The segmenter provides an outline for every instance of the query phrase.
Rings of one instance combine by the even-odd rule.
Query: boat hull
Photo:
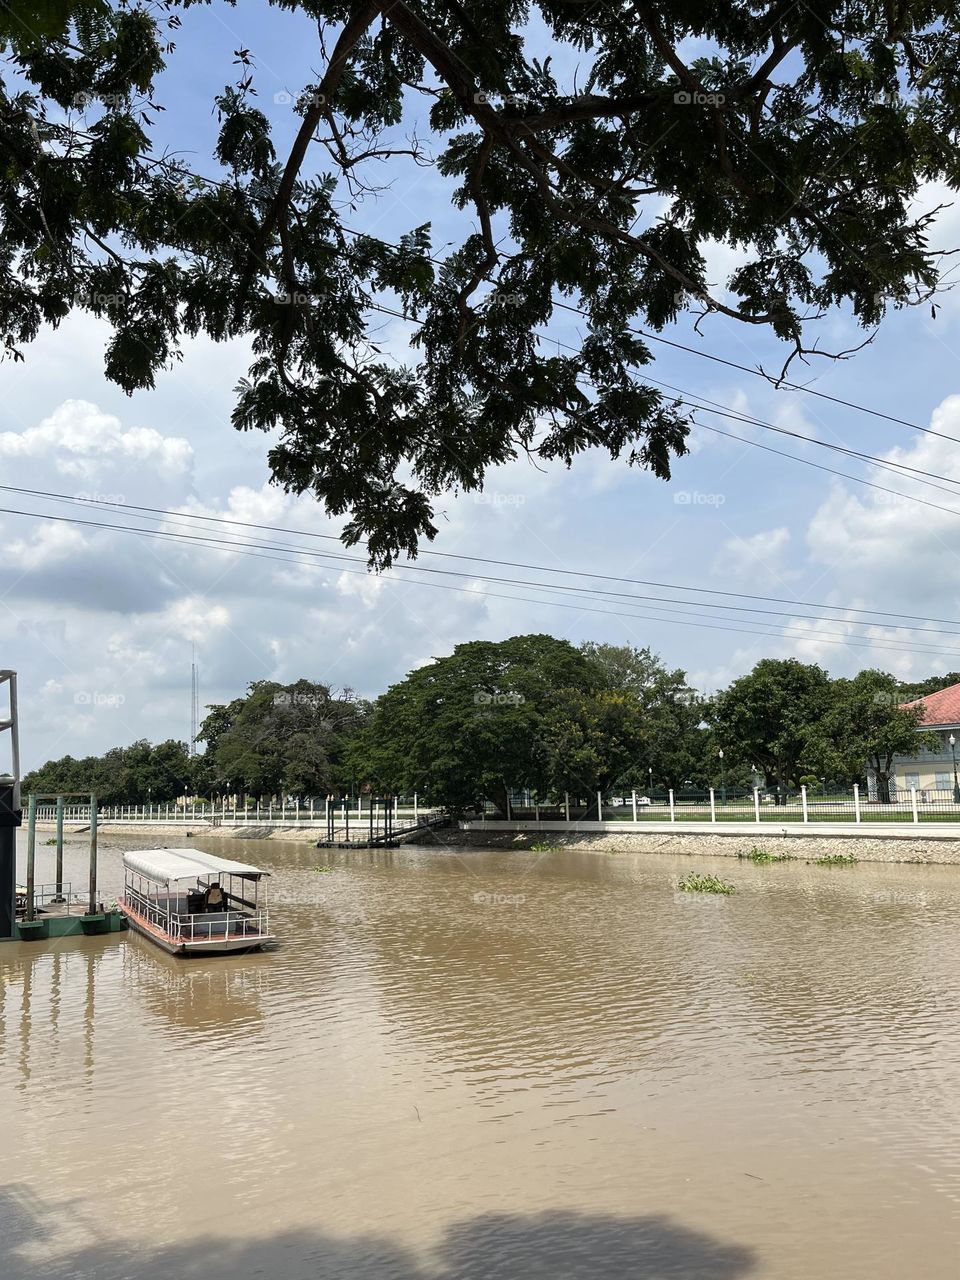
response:
[[[122,900],[118,905],[130,928],[171,955],[223,955],[254,952],[270,947],[276,942],[274,936],[265,934],[187,939],[169,934],[142,916]]]

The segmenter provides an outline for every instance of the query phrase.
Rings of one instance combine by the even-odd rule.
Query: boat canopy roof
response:
[[[167,886],[178,881],[191,880],[204,876],[224,874],[252,880],[257,880],[270,873],[249,865],[191,848],[161,848],[163,849],[129,851],[122,855],[125,868],[138,873],[148,879]]]

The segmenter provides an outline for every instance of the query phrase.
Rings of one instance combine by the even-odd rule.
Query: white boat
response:
[[[257,950],[271,944],[265,886],[261,893],[261,880],[270,873],[249,865],[190,848],[173,849],[133,850],[122,855],[125,874],[124,893],[118,904],[130,927],[171,954],[222,954]]]

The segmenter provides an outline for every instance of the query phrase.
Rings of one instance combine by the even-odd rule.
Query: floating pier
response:
[[[72,884],[65,882],[63,876],[63,815],[66,800],[78,798],[67,793],[58,795],[31,794],[28,799],[26,886],[15,888],[14,931],[8,940],[31,941],[124,931],[127,926],[126,918],[117,908],[107,909],[99,897],[97,877],[98,852],[97,797],[89,795],[89,847],[87,895],[74,894]],[[57,817],[55,878],[52,882],[38,884],[36,876],[36,817],[38,802],[55,801]]]
[[[394,797],[388,796],[381,799],[371,799],[366,823],[358,816],[351,827],[350,812],[344,800],[341,804],[339,822],[335,804],[331,803],[332,797],[328,798],[326,809],[326,836],[315,844],[317,848],[362,848],[395,847],[419,833],[449,825],[449,818],[443,811],[419,814],[415,807],[413,823],[399,825],[397,821],[397,805]]]
[[[118,910],[107,910],[99,899],[97,880],[97,798],[94,794],[82,797],[89,802],[89,869],[86,898],[75,894],[63,876],[63,816],[67,794],[33,795],[28,796],[27,859],[25,886],[16,884],[16,831],[22,824],[16,679],[14,671],[0,671],[0,687],[6,685],[9,692],[9,714],[0,717],[0,732],[10,732],[11,774],[0,774],[0,941],[39,942],[49,939],[117,932],[126,928],[126,919]],[[36,876],[36,826],[37,804],[42,801],[55,801],[57,819],[55,873],[52,883],[37,884]]]

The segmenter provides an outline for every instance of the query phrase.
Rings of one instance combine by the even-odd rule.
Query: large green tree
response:
[[[545,635],[528,635],[497,642],[478,641],[457,645],[452,654],[417,669],[381,696],[357,741],[354,758],[355,767],[376,789],[391,792],[418,792],[459,812],[489,799],[504,813],[510,788],[531,788],[545,794],[551,781],[543,737],[544,720],[559,690],[592,690],[597,676],[589,661],[568,642]]]
[[[748,674],[736,680],[713,700],[711,711],[716,743],[736,761],[753,765],[762,771],[769,786],[800,786],[800,778],[818,756],[820,723],[830,704],[831,683],[826,671],[816,664],[806,664],[794,659],[761,659]]]
[[[599,794],[607,791],[616,783],[629,782],[640,761],[649,758],[650,746],[649,725],[640,701],[632,693],[603,690],[563,689],[551,696],[539,730],[539,738],[545,758],[547,789],[558,797],[564,793],[586,797],[586,810],[582,817],[588,820],[600,819]]]
[[[827,710],[813,739],[817,746],[819,767],[828,776],[850,782],[862,780],[868,768],[876,777],[877,799],[884,804],[891,801],[890,783],[896,755],[915,755],[932,738],[920,729],[923,707],[903,708],[901,686],[895,677],[882,671],[870,669],[862,671],[851,679],[838,679],[832,682]]]
[[[210,101],[220,125],[215,144],[198,146],[195,120],[171,137],[162,97],[176,81],[177,41],[191,41],[189,1],[8,0],[0,6],[0,38],[9,59],[0,90],[0,335],[17,356],[43,327],[82,307],[110,323],[105,373],[127,391],[150,386],[189,335],[250,338],[255,360],[237,392],[234,426],[277,433],[269,457],[274,479],[293,492],[313,492],[380,565],[436,533],[432,503],[443,490],[481,488],[488,468],[523,453],[566,461],[594,446],[665,477],[685,445],[685,417],[643,376],[652,354],[636,323],[659,331],[687,309],[774,332],[791,356],[816,348],[808,332],[824,311],[843,303],[864,327],[934,291],[940,266],[913,200],[922,181],[957,185],[960,29],[956,4],[918,0],[827,0],[814,6],[761,0],[655,0],[630,5],[487,0],[471,5],[423,0],[277,0],[272,20],[299,48],[309,20],[316,32],[315,77],[294,87],[295,133],[263,105],[277,85],[259,74],[257,48],[235,50],[236,80]],[[375,236],[363,199],[395,179],[415,213],[395,244]],[[411,321],[411,356],[390,360],[377,346],[385,311]],[[574,348],[543,338],[558,308],[581,308]],[[718,242],[743,255],[729,281],[709,279],[706,250]],[[447,202],[438,236],[428,221],[440,200]],[[155,88],[165,64],[174,78]]]
[[[203,765],[207,789],[262,795],[286,794],[302,796],[320,796],[350,789],[350,773],[344,761],[351,736],[359,730],[367,707],[349,691],[335,692],[328,686],[303,679],[287,685],[271,681],[252,682],[247,695],[226,705],[211,706],[197,736],[207,744]]]
[[[610,784],[647,786],[651,780],[655,786],[679,789],[688,779],[700,784],[709,784],[708,753],[710,736],[705,723],[706,702],[689,683],[683,669],[670,670],[648,647],[619,646],[605,643],[585,642],[580,648],[598,671],[603,688],[627,696],[626,706],[632,705],[643,721],[642,750],[639,743],[633,758],[610,780]]]

